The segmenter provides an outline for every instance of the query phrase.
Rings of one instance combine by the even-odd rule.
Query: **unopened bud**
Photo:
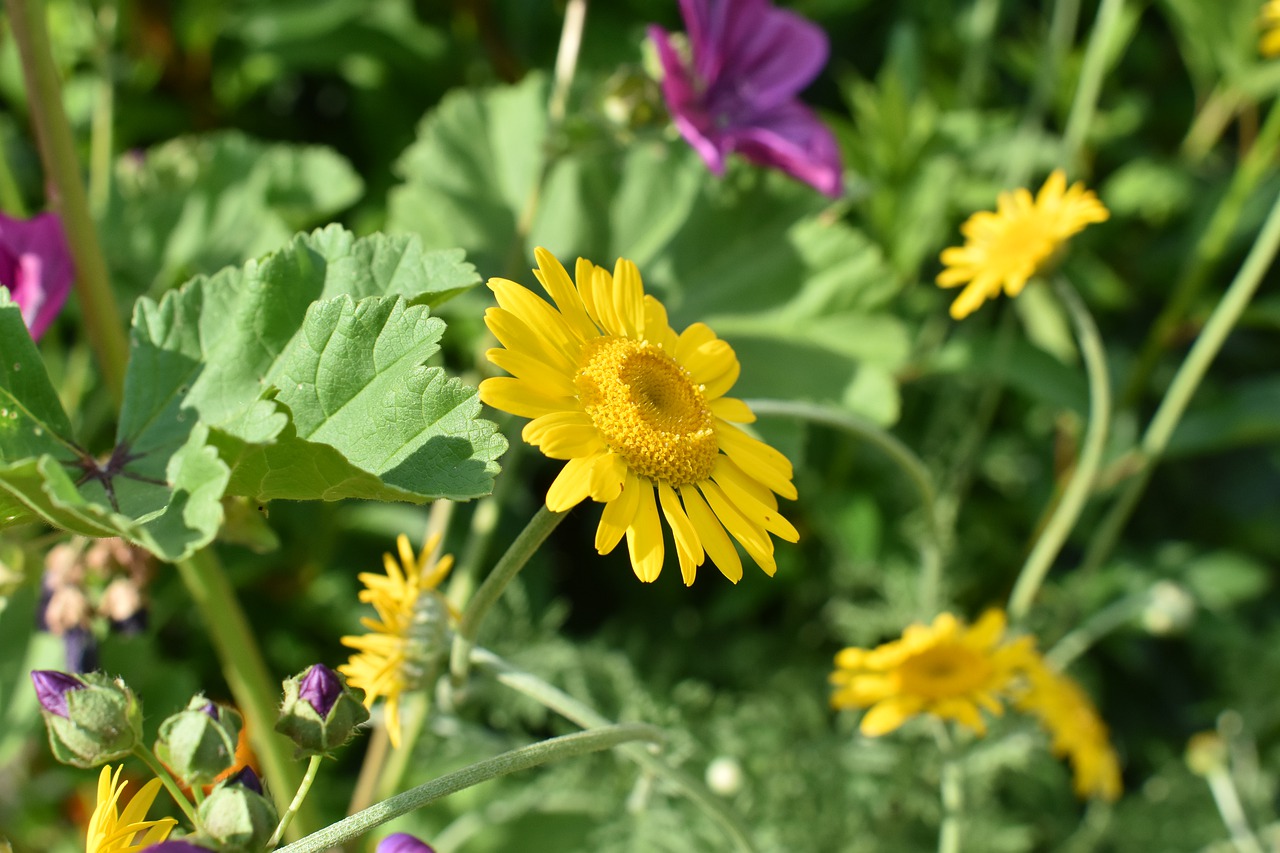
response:
[[[318,754],[327,754],[349,741],[356,727],[368,719],[369,714],[362,702],[363,695],[356,696],[342,675],[320,663],[284,682],[284,702],[275,729],[293,740],[297,748],[296,756],[300,758]]]
[[[270,838],[278,822],[276,807],[264,793],[259,779],[250,768],[246,767],[235,775],[217,785],[201,805],[198,812],[199,823],[205,835],[216,844],[220,853],[259,853]]]
[[[1196,602],[1193,596],[1182,586],[1171,581],[1163,580],[1155,583],[1150,589],[1147,603],[1141,614],[1142,625],[1149,633],[1160,636],[1180,633],[1186,630],[1194,619],[1196,610]]]
[[[1209,776],[1225,768],[1228,760],[1228,752],[1226,743],[1220,735],[1211,730],[1194,734],[1188,741],[1185,757],[1188,768],[1194,773],[1201,776]]]
[[[188,786],[209,784],[233,764],[242,721],[240,714],[231,708],[221,707],[209,701],[200,693],[190,701],[186,709],[171,716],[161,723],[154,749],[156,755]]]
[[[376,853],[434,853],[433,848],[413,836],[406,833],[394,833],[381,840],[376,849]]]
[[[54,756],[61,762],[88,769],[128,755],[141,738],[141,706],[124,682],[99,673],[90,673],[75,677],[53,671],[37,671],[32,673]]]

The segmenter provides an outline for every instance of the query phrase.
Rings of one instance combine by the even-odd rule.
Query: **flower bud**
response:
[[[48,731],[51,749],[58,761],[82,768],[89,768],[120,759],[129,754],[141,738],[141,705],[124,682],[99,673],[91,673],[76,677],[54,671],[34,671],[32,677]]]
[[[209,848],[198,845],[186,839],[180,840],[169,840],[144,848],[144,853],[209,853]]]
[[[242,719],[240,714],[231,708],[218,706],[208,700],[201,694],[197,694],[184,710],[172,715],[161,723],[154,749],[155,754],[187,786],[208,784],[233,765]]]
[[[384,838],[377,846],[376,853],[435,853],[432,848],[415,837],[406,833],[395,833]]]
[[[1216,731],[1205,731],[1193,735],[1188,742],[1185,755],[1186,764],[1191,771],[1197,775],[1207,777],[1226,769],[1228,761],[1228,745]]]
[[[293,740],[297,747],[296,757],[300,758],[318,754],[328,754],[348,741],[355,728],[369,718],[368,711],[346,682],[344,676],[321,664],[317,664],[284,682],[284,702],[275,729]]]
[[[259,853],[266,845],[278,823],[278,814],[272,801],[264,794],[258,777],[250,768],[246,767],[235,775],[218,784],[200,806],[198,816],[204,835],[215,844],[221,853]]]
[[[1162,580],[1155,583],[1150,589],[1148,601],[1141,614],[1142,625],[1149,633],[1160,636],[1183,633],[1195,619],[1197,605],[1195,599],[1184,587],[1171,581]]]

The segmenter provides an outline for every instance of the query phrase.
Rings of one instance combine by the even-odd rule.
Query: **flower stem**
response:
[[[1141,468],[1114,503],[1094,536],[1083,562],[1083,569],[1097,568],[1108,558],[1119,536],[1148,484],[1152,471],[1162,455],[1187,406],[1212,362],[1252,298],[1265,274],[1271,266],[1280,247],[1280,195],[1278,195],[1252,247],[1232,282],[1213,311],[1175,376],[1142,438],[1140,447],[1143,459]]]
[[[1056,671],[1063,672],[1074,661],[1101,639],[1134,619],[1152,601],[1152,591],[1148,589],[1121,598],[1093,614],[1082,624],[1060,639],[1044,656],[1047,663]]]
[[[96,16],[97,32],[96,61],[99,80],[95,87],[94,106],[91,129],[88,198],[91,212],[100,218],[105,212],[110,196],[112,172],[114,110],[114,87],[112,53],[118,22],[118,0],[106,0],[98,10]]]
[[[1217,768],[1208,774],[1206,779],[1217,808],[1225,826],[1238,853],[1263,853],[1264,849],[1250,826],[1229,770],[1225,766]]]
[[[172,798],[190,822],[193,829],[199,830],[200,826],[195,809],[190,801],[182,792],[180,787],[164,765],[142,746],[138,745],[133,749],[133,754],[141,760],[160,780]],[[193,786],[193,790],[199,786]]]
[[[277,827],[266,845],[269,850],[278,844],[287,828],[304,802],[314,781],[323,758],[319,753],[311,757],[302,780],[288,808],[283,814]]]
[[[959,81],[959,97],[962,106],[971,107],[980,102],[982,89],[986,79],[991,51],[991,42],[1000,8],[1000,0],[974,0],[968,19],[969,43]]]
[[[548,114],[552,127],[556,127],[563,121],[566,114],[568,96],[576,70],[585,22],[587,4],[586,0],[568,0],[554,69],[554,83],[548,107]]]
[[[837,428],[873,445],[892,460],[908,477],[918,492],[926,520],[927,535],[921,546],[922,575],[921,580],[921,608],[927,616],[933,615],[938,606],[945,544],[940,521],[937,493],[932,476],[922,460],[906,445],[890,433],[872,422],[843,409],[798,401],[766,399],[750,399],[744,401],[757,415],[777,415],[794,417]]]
[[[454,793],[495,778],[543,764],[607,749],[633,741],[661,742],[662,734],[656,727],[640,724],[622,724],[554,738],[513,750],[455,771],[383,801],[281,849],[279,853],[318,853],[351,840],[388,821]]]
[[[942,819],[939,829],[937,853],[959,853],[961,846],[961,834],[964,797],[962,771],[954,745],[945,725],[941,720],[934,719],[934,734],[944,761],[940,773],[940,800],[942,808]]]
[[[240,710],[244,714],[251,745],[262,764],[264,775],[281,798],[289,790],[297,790],[301,780],[297,766],[291,758],[289,741],[273,732],[279,706],[279,686],[272,679],[245,614],[238,601],[221,565],[211,549],[204,549],[177,565],[184,584],[201,614],[222,666],[224,675]],[[290,832],[299,835],[315,824],[308,808],[304,807]],[[278,807],[285,805],[277,800]]]
[[[1061,162],[1069,169],[1078,159],[1095,112],[1110,51],[1123,8],[1123,0],[1102,0],[1090,36],[1077,88],[1068,117],[1063,139]]]
[[[519,670],[488,650],[477,648],[470,654],[476,666],[493,675],[498,682],[513,689],[586,729],[601,730],[613,724],[595,710],[532,674]],[[753,853],[757,849],[738,816],[696,779],[655,756],[648,750],[633,746],[625,746],[620,751],[649,773],[662,777],[682,790],[687,797],[718,823],[741,853]]]
[[[481,622],[505,589],[567,513],[550,512],[544,504],[512,543],[469,601],[463,613],[451,648],[450,667],[453,686],[460,689],[465,682],[470,666],[470,654],[475,642]]]
[[[1023,619],[1068,535],[1075,525],[1090,493],[1101,462],[1109,426],[1111,405],[1110,386],[1106,357],[1098,330],[1084,303],[1064,278],[1054,280],[1055,289],[1072,320],[1082,352],[1089,384],[1089,415],[1081,451],[1074,470],[1057,506],[1034,545],[1016,581],[1009,603],[1009,615],[1014,621]]]
[[[13,174],[12,165],[0,146],[0,210],[17,217],[26,218],[30,215],[19,186]]]
[[[107,269],[88,206],[70,127],[64,111],[61,89],[50,46],[44,4],[39,0],[5,0],[11,31],[19,49],[31,116],[47,180],[49,205],[60,214],[76,268],[74,283],[89,341],[96,354],[106,387],[116,409],[121,404],[128,351],[124,328],[108,278]]]

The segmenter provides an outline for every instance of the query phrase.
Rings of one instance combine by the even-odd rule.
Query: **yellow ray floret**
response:
[[[1262,31],[1259,43],[1259,50],[1262,55],[1268,57],[1275,57],[1280,55],[1280,0],[1268,0],[1263,6],[1259,15],[1259,25]]]
[[[547,250],[538,248],[536,275],[551,303],[513,281],[497,278],[488,281],[499,304],[486,312],[486,323],[503,347],[488,351],[490,361],[512,375],[487,379],[480,386],[481,400],[498,409],[530,419],[521,436],[550,458],[567,461],[547,492],[546,505],[551,511],[563,512],[588,498],[605,505],[594,542],[600,554],[609,553],[625,538],[633,569],[643,582],[656,580],[665,560],[662,519],[671,529],[684,582],[689,585],[707,556],[734,583],[742,576],[742,563],[731,536],[768,575],[776,570],[771,535],[795,543],[799,533],[778,511],[776,495],[795,499],[792,465],[782,454],[737,427],[755,418],[743,401],[727,396],[741,369],[732,348],[699,322],[676,334],[661,303],[645,293],[639,271],[632,262],[620,258],[612,272],[579,258],[574,277]]]
[[[399,747],[401,734],[399,707],[404,691],[418,688],[438,656],[443,654],[443,632],[451,613],[437,589],[452,568],[453,556],[434,557],[441,537],[433,535],[416,558],[406,535],[397,537],[399,563],[389,554],[383,554],[385,574],[361,573],[358,577],[366,587],[359,594],[360,601],[373,605],[378,619],[364,617],[360,620],[370,633],[340,638],[343,644],[358,651],[338,670],[348,677],[349,685],[365,691],[365,705],[370,708],[378,698],[385,698],[385,718],[388,735],[393,747]]]
[[[122,764],[112,773],[110,766],[104,766],[100,773],[97,789],[96,806],[90,819],[86,841],[86,853],[126,853],[143,850],[166,839],[177,822],[171,818],[146,820],[146,815],[163,783],[158,779],[153,779],[144,785],[129,801],[122,813],[118,808],[118,801],[129,784],[121,780]]]
[[[940,256],[944,267],[937,277],[937,284],[945,288],[965,286],[951,306],[951,315],[956,319],[963,319],[987,300],[997,297],[1002,290],[1011,297],[1017,296],[1028,281],[1056,254],[1069,238],[1090,224],[1105,221],[1110,214],[1094,193],[1078,182],[1067,188],[1065,174],[1057,169],[1049,177],[1035,198],[1024,188],[999,194],[996,212],[976,212],[962,225],[961,230],[966,239],[964,246],[945,249]]]

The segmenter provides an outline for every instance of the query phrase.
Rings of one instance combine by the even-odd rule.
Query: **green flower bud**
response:
[[[53,754],[60,762],[87,769],[120,759],[129,754],[141,740],[141,705],[124,682],[101,673],[89,673],[76,676],[41,671],[38,675],[33,673]],[[47,681],[53,675],[59,675],[68,680],[56,697],[42,694],[42,677]],[[79,681],[80,687],[70,681]]]
[[[328,755],[349,740],[357,726],[368,720],[369,712],[362,702],[363,693],[357,698],[342,675],[321,664],[316,664],[284,682],[284,702],[275,729],[290,738],[296,745],[296,757],[301,758],[319,754]]]
[[[273,803],[264,793],[256,774],[246,766],[237,774],[218,784],[201,805],[198,811],[199,822],[203,829],[202,836],[213,842],[221,853],[261,853],[278,824],[278,814]]]
[[[186,709],[171,716],[161,723],[154,751],[157,757],[174,772],[186,786],[209,784],[234,764],[237,743],[242,724],[241,714],[231,708],[214,704],[198,693],[191,701]]]

